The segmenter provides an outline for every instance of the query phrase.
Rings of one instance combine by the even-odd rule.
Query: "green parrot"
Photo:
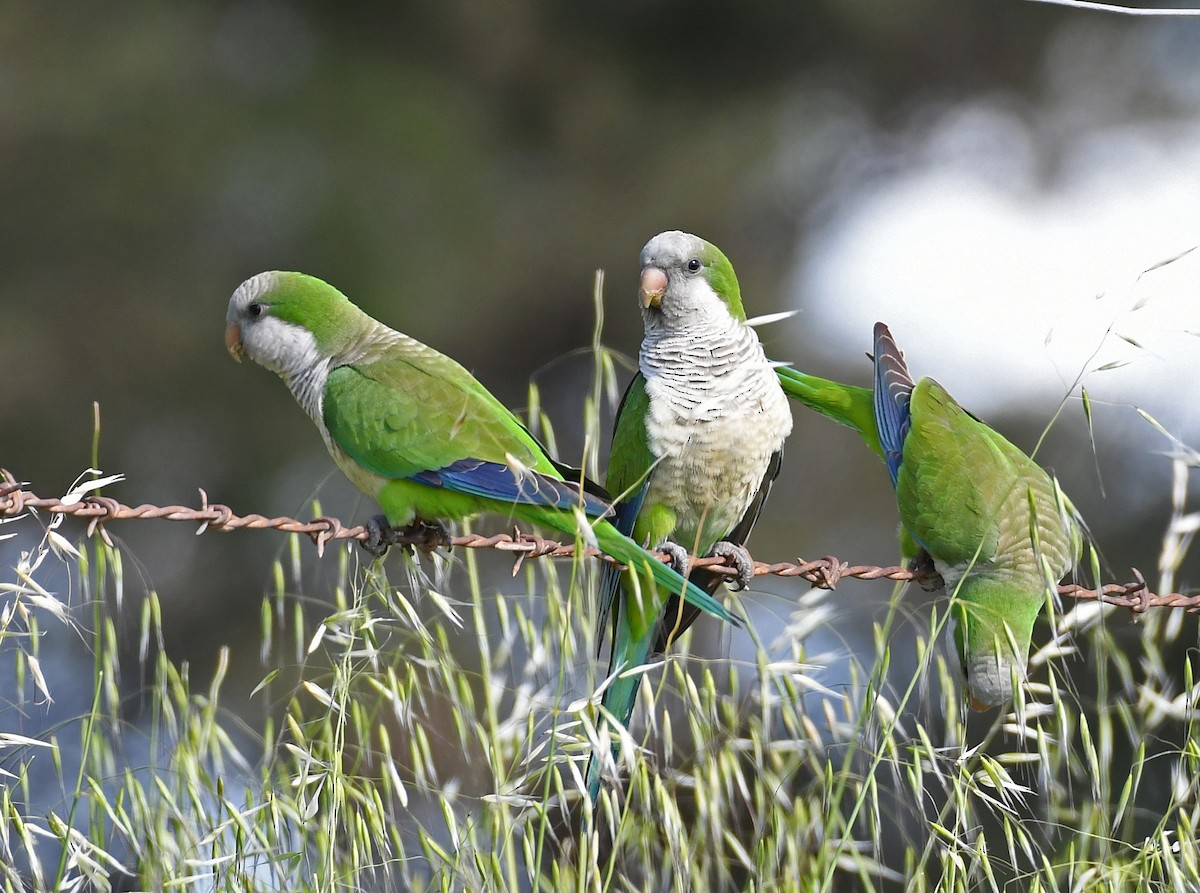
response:
[[[394,528],[432,526],[445,536],[439,522],[460,520],[489,510],[575,537],[581,529],[604,552],[636,571],[637,576],[684,595],[687,603],[727,621],[738,622],[719,602],[642,549],[604,518],[611,510],[601,491],[577,474],[571,481],[520,421],[456,361],[368,316],[331,285],[300,272],[263,272],[243,282],[231,296],[227,314],[226,345],[236,360],[246,356],[280,376],[318,428],[337,466],[360,490],[377,500],[385,515],[371,545],[385,547],[394,537]]]
[[[787,395],[858,432],[871,450],[884,459],[895,490],[901,521],[902,554],[917,566],[931,565],[953,597],[954,637],[972,708],[983,711],[1006,703],[1012,696],[1013,679],[1024,679],[1033,626],[1046,600],[1048,589],[1072,569],[1081,550],[1083,531],[1077,512],[1048,473],[1014,445],[965,410],[934,380],[926,377],[915,383],[887,326],[877,322],[874,332],[874,389],[843,385],[780,366],[776,371]]]
[[[614,525],[637,541],[669,554],[676,569],[688,574],[689,554],[726,556],[737,568],[736,588],[744,588],[752,578],[753,566],[744,546],[780,467],[784,441],[792,426],[790,407],[754,329],[747,324],[733,267],[719,248],[691,234],[671,230],[655,236],[642,250],[639,294],[645,332],[639,355],[639,370],[625,394],[617,414],[605,485],[616,499]],[[620,676],[664,649],[692,623],[698,613],[660,588],[633,589],[606,568],[601,583],[601,635],[611,616],[610,680],[601,703],[609,719],[628,727],[642,675]],[[601,784],[601,761],[596,754],[588,765],[587,788],[594,803]],[[712,594],[724,578],[698,568],[688,576]]]

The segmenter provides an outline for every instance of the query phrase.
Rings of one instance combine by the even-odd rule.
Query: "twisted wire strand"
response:
[[[370,533],[365,525],[346,526],[336,517],[324,516],[305,521],[284,516],[270,517],[259,514],[236,515],[228,505],[210,502],[201,488],[199,508],[177,505],[126,505],[108,496],[88,495],[63,499],[39,496],[28,490],[8,471],[0,468],[0,520],[37,512],[88,519],[87,534],[104,533],[103,525],[111,521],[151,519],[198,523],[197,535],[209,530],[270,529],[309,536],[322,554],[327,543],[340,540],[366,541]],[[929,574],[900,566],[852,565],[831,555],[810,561],[799,558],[794,562],[753,562],[754,576],[800,577],[816,588],[833,589],[844,578],[901,581],[926,581]],[[1141,612],[1157,607],[1181,608],[1193,613],[1200,612],[1200,596],[1179,593],[1157,594],[1150,590],[1142,574],[1133,568],[1134,581],[1123,584],[1106,584],[1096,591],[1070,582],[1058,585],[1059,596],[1079,600],[1095,600]],[[449,546],[473,549],[491,549],[515,553],[514,575],[528,558],[575,556],[575,546],[515,530],[511,533],[455,535],[449,538]],[[694,558],[691,565],[732,577],[738,572],[722,557]],[[398,533],[393,540],[399,545],[429,547],[428,532]],[[618,564],[615,560],[588,546],[585,554]],[[666,554],[651,552],[657,559],[669,560]]]

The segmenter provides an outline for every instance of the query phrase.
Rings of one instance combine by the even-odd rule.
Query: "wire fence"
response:
[[[106,496],[70,494],[63,498],[41,497],[25,488],[6,470],[0,468],[0,520],[38,512],[89,520],[87,533],[105,536],[104,525],[112,521],[156,519],[200,524],[197,535],[210,530],[269,529],[309,536],[322,554],[327,543],[343,540],[365,541],[370,533],[365,525],[346,526],[336,517],[322,516],[306,521],[284,516],[270,517],[258,514],[236,515],[228,505],[210,502],[204,490],[200,490],[200,507],[143,505],[129,506]],[[754,576],[800,577],[816,588],[834,589],[841,579],[908,581],[927,579],[929,573],[900,566],[852,565],[830,555],[815,560],[771,563],[753,561]],[[1179,593],[1156,594],[1150,590],[1141,572],[1133,570],[1134,581],[1123,584],[1107,584],[1096,590],[1068,582],[1057,586],[1060,596],[1077,600],[1096,600],[1140,613],[1155,607],[1179,608],[1200,613],[1200,594],[1190,595]],[[576,546],[516,530],[511,534],[466,534],[449,537],[450,547],[498,550],[515,554],[514,575],[527,558],[575,556]],[[691,565],[732,577],[738,572],[721,557],[694,558]],[[398,533],[392,540],[399,545],[428,547],[429,532]],[[613,559],[588,546],[585,554],[615,563]],[[652,552],[658,559],[667,560],[666,554]]]

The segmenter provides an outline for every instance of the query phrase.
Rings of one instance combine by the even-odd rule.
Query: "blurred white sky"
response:
[[[1136,119],[1092,98],[1098,85],[1087,74],[1088,61],[1061,49],[1078,43],[1067,33],[1047,60],[1048,98],[1036,108],[1018,107],[1003,97],[978,97],[915,117],[909,131],[888,144],[875,135],[855,167],[873,172],[845,191],[809,244],[807,256],[796,271],[793,292],[802,325],[828,333],[831,350],[869,351],[871,326],[878,318],[890,324],[915,374],[937,377],[969,409],[986,416],[1008,402],[1033,401],[1051,411],[1081,370],[1124,361],[1128,366],[1088,374],[1083,381],[1094,402],[1136,403],[1194,443],[1200,431],[1200,249],[1143,275],[1143,271],[1200,244],[1200,115]],[[1162,41],[1146,30],[1127,32],[1115,51],[1110,40],[1106,79],[1160,77],[1146,55],[1161,65]],[[1188,73],[1197,70],[1194,54],[1187,57]],[[1077,76],[1055,74],[1064,65]]]

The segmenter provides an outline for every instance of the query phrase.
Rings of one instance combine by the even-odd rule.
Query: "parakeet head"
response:
[[[739,285],[732,266],[724,254],[714,245],[694,235],[678,231],[670,231],[658,234],[646,244],[639,257],[642,267],[639,296],[647,322],[683,323],[701,316],[724,313],[743,323],[746,318],[741,302]]]
[[[232,356],[239,361],[244,356],[282,375],[295,371],[331,354],[338,333],[346,330],[348,320],[361,313],[337,289],[314,277],[295,272],[268,271],[258,274],[243,282],[231,296],[228,307],[225,342]]]

